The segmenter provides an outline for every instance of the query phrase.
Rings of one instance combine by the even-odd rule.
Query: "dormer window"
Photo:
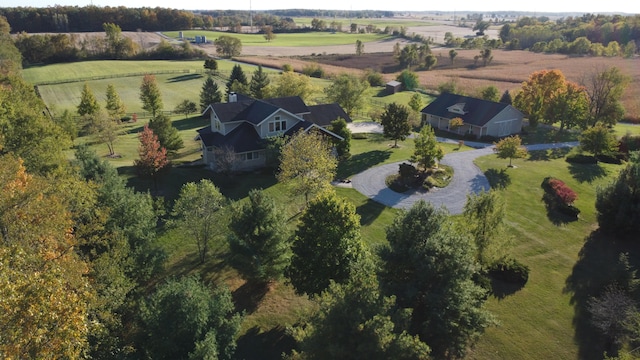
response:
[[[286,120],[281,120],[281,116],[276,116],[274,120],[268,123],[268,131],[271,133],[277,132],[286,131],[287,127],[287,125]]]
[[[452,113],[463,115],[467,114],[469,112],[464,110],[466,103],[458,103],[456,104],[451,106],[447,108],[448,111]]]

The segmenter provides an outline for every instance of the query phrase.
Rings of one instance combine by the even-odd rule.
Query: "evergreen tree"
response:
[[[250,281],[267,282],[281,278],[290,258],[290,246],[286,232],[286,218],[283,211],[278,208],[273,198],[262,191],[254,189],[249,192],[249,202],[234,207],[229,226],[231,233],[229,237],[229,242],[232,255],[231,265],[240,273],[242,277]]]
[[[300,225],[296,231],[292,251],[293,255],[287,272],[287,276],[298,294],[318,295],[328,287],[331,281],[338,283],[346,283],[357,268],[357,264],[365,254],[364,246],[360,237],[360,220],[353,204],[337,197],[334,192],[326,192],[310,202],[308,207],[302,215],[300,221]]]
[[[216,75],[218,70],[218,63],[216,59],[206,59],[204,63],[204,67],[210,75]]]
[[[410,333],[418,335],[432,350],[432,358],[459,358],[464,356],[469,344],[478,338],[485,328],[493,324],[493,317],[483,308],[487,292],[472,281],[478,267],[475,258],[474,244],[468,235],[457,231],[445,210],[437,210],[431,205],[421,200],[406,212],[402,212],[387,229],[387,238],[390,246],[380,251],[383,262],[382,283],[387,295],[396,295],[399,306],[413,309],[410,325]]]
[[[114,84],[109,84],[107,88],[106,95],[107,102],[105,107],[108,113],[112,119],[119,121],[126,112],[126,108],[115,88]]]
[[[267,73],[264,72],[262,67],[260,64],[257,69],[253,74],[250,84],[250,92],[252,97],[256,99],[264,99],[266,94],[267,87],[270,83]]]
[[[227,95],[228,94],[233,91],[232,90],[232,86],[234,82],[235,81],[237,81],[241,84],[246,86],[249,84],[246,76],[242,68],[239,64],[236,64],[232,69],[231,75],[226,84]]]
[[[77,107],[77,111],[80,116],[84,116],[86,115],[91,116],[97,114],[100,108],[95,96],[87,83],[85,83],[81,94],[81,101]]]
[[[165,148],[168,154],[172,155],[177,153],[178,150],[184,147],[183,141],[177,129],[173,125],[169,117],[163,114],[159,114],[151,119],[148,124],[149,128],[153,130],[153,133],[157,136],[161,146]]]
[[[503,103],[511,105],[513,102],[513,100],[510,92],[508,91],[510,90],[505,90],[505,91],[499,101],[501,103]]]
[[[222,95],[217,84],[210,75],[209,75],[203,84],[202,89],[200,93],[200,108],[202,112],[211,104],[218,103],[222,101]]]
[[[143,78],[142,83],[140,87],[140,99],[143,105],[143,109],[147,111],[152,113],[152,117],[155,118],[157,113],[162,110],[163,106],[161,94],[154,75],[146,74]]]

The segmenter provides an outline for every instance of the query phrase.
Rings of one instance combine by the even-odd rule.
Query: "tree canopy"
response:
[[[172,155],[177,153],[177,151],[184,147],[184,143],[177,129],[173,125],[172,121],[167,115],[159,113],[150,120],[148,124],[149,128],[153,130],[154,134],[157,136],[161,146],[165,148],[168,154]]]
[[[91,116],[97,114],[100,109],[100,106],[97,101],[93,92],[87,83],[85,83],[82,90],[81,94],[81,98],[80,102],[77,107],[77,111],[80,116],[84,116],[87,115]]]
[[[163,106],[161,93],[156,81],[155,75],[150,74],[146,74],[143,78],[140,88],[140,99],[143,105],[143,109],[151,113],[155,119],[157,113],[162,110]]]
[[[528,153],[526,149],[521,146],[521,139],[518,135],[514,135],[509,137],[504,138],[496,143],[495,144],[494,152],[497,154],[498,158],[505,159],[509,159],[510,161],[508,166],[512,168],[512,159],[517,158],[522,158],[526,157]]]
[[[344,283],[348,282],[353,272],[357,270],[357,264],[365,255],[365,249],[361,239],[359,218],[353,204],[339,197],[331,191],[327,191],[311,201],[301,217],[293,242],[291,263],[286,273],[297,294],[318,295],[328,287],[331,281],[338,283]]]
[[[384,112],[381,117],[381,123],[383,127],[383,135],[394,140],[394,147],[397,147],[397,140],[405,140],[408,135],[410,135],[411,131],[410,125],[408,119],[409,113],[407,108],[394,102],[387,105]]]
[[[216,48],[216,52],[222,56],[229,58],[240,55],[242,51],[242,44],[241,40],[235,37],[223,35],[214,40],[214,44]]]
[[[603,125],[597,125],[583,131],[579,137],[581,150],[593,153],[597,157],[603,154],[609,154],[615,152],[618,146],[618,143],[614,135],[610,129]]]
[[[443,150],[437,141],[434,130],[430,125],[424,125],[418,136],[414,140],[415,145],[414,152],[411,158],[411,161],[416,163],[425,170],[435,167],[437,164],[444,156]]]
[[[365,94],[369,88],[369,84],[364,80],[362,80],[353,75],[347,74],[340,74],[334,78],[331,85],[325,89],[325,93],[329,101],[338,103],[346,112],[350,117],[356,112],[364,107]]]

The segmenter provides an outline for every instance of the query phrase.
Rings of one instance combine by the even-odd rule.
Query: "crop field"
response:
[[[353,44],[358,40],[365,42],[384,40],[390,38],[390,35],[380,34],[358,34],[342,33],[320,32],[298,33],[288,33],[276,34],[276,38],[269,42],[260,34],[233,33],[213,31],[188,30],[183,32],[183,36],[187,38],[193,38],[204,35],[207,39],[212,41],[222,35],[235,37],[241,40],[243,46],[290,47],[323,46]],[[179,32],[176,31],[162,33],[171,38],[178,38]]]
[[[351,23],[355,23],[362,27],[369,25],[369,24],[374,25],[380,29],[383,29],[388,26],[393,27],[398,27],[403,26],[407,27],[430,26],[435,24],[427,20],[423,20],[416,18],[372,18],[318,18],[324,21],[328,25],[333,21],[341,23],[343,30],[348,30]],[[304,26],[311,27],[312,17],[292,17],[293,21],[299,26]]]

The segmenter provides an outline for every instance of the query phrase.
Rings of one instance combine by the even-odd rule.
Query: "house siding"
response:
[[[285,132],[299,122],[300,118],[292,116],[288,113],[282,111],[278,111],[273,114],[267,118],[261,123],[257,130],[261,138],[265,138],[269,137],[276,136]],[[280,117],[280,121],[286,121],[286,129],[279,131],[273,132],[269,132],[269,123],[276,121],[276,117]]]
[[[486,124],[487,132],[481,135],[489,135],[495,137],[502,137],[516,134],[521,132],[523,118],[521,113],[511,106],[508,106],[491,120]]]

